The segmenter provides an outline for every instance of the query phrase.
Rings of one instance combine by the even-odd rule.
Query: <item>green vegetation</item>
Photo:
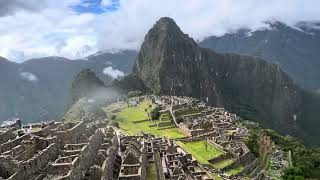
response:
[[[221,169],[228,166],[234,162],[234,159],[227,159],[222,161],[221,161],[217,163],[215,163],[212,165],[216,168],[214,169]]]
[[[215,180],[223,180],[222,177],[219,176],[219,175],[209,172],[208,171],[208,175],[209,177],[214,179]]]
[[[155,163],[149,163],[148,167],[147,168],[147,178],[145,178],[149,180],[157,179],[157,172]]]
[[[210,165],[211,164],[207,161],[213,158],[217,157],[223,154],[223,151],[216,147],[210,144],[203,140],[200,141],[189,142],[185,142],[177,141],[177,144],[186,151],[191,154],[192,154],[193,157],[197,159],[199,163],[204,164]],[[207,145],[205,145],[206,143]],[[205,147],[207,146],[207,148]]]
[[[295,139],[291,137],[285,137],[280,135],[274,131],[272,130],[266,130],[267,135],[271,137],[275,144],[276,144],[281,147],[284,151],[288,151],[291,150],[292,160],[292,164],[293,166],[286,169],[282,178],[286,180],[312,179],[318,179],[320,176],[320,149],[309,149],[305,147],[305,146]]]
[[[226,174],[231,175],[235,175],[242,172],[244,168],[243,166],[239,166],[239,167],[232,169],[228,170],[226,173]]]
[[[160,114],[159,109],[160,108],[156,107],[155,108],[151,110],[150,115],[151,113],[151,119],[154,120],[158,120],[160,118]]]
[[[144,93],[141,91],[138,90],[134,91],[129,91],[128,93],[128,97],[131,97],[140,96]]]
[[[259,157],[259,149],[258,138],[258,134],[251,131],[248,139],[245,143],[246,145],[255,156],[255,157]]]
[[[185,137],[185,135],[179,129],[172,125],[165,126],[161,127],[158,127],[157,124],[160,121],[152,121],[147,119],[149,119],[147,113],[145,109],[151,110],[152,109],[148,106],[152,103],[148,101],[143,101],[136,107],[124,107],[121,111],[116,113],[116,119],[119,123],[119,127],[126,133],[130,135],[134,135],[140,132],[150,133],[156,136],[162,136],[170,138],[178,138]]]

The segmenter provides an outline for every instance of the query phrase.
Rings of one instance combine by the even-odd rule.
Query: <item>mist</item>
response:
[[[124,96],[124,94],[120,93],[116,88],[110,87],[100,87],[93,90],[86,95],[87,96],[82,97],[72,105],[64,116],[62,120],[63,121],[79,121],[88,119],[92,114],[97,118],[104,119],[106,115],[102,108],[110,104],[115,101],[119,98]]]

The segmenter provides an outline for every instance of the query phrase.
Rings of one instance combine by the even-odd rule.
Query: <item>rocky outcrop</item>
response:
[[[104,83],[100,80],[92,70],[88,69],[84,69],[78,74],[77,74],[72,83],[71,92],[70,94],[71,98],[71,102],[68,104],[73,104],[81,98],[84,97],[86,97],[98,90],[105,87]]]
[[[141,48],[133,68],[133,72],[155,93],[162,94],[192,96],[208,101],[209,105],[222,106],[231,111],[238,114],[247,119],[255,120],[267,127],[273,128],[285,133],[295,134],[299,128],[304,128],[299,124],[307,124],[314,120],[306,115],[308,110],[304,110],[306,101],[310,96],[294,84],[292,80],[283,72],[279,66],[267,62],[261,59],[233,54],[227,54],[217,53],[208,49],[202,48],[191,38],[186,34],[184,34],[172,19],[166,17],[160,19],[147,34]],[[303,129],[305,133],[308,129]],[[318,131],[313,128],[313,132]],[[311,131],[308,130],[309,136]],[[312,115],[313,118],[317,116]]]

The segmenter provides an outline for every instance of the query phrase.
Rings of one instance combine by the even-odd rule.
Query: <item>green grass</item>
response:
[[[216,147],[208,143],[207,142],[208,147],[206,151],[206,149],[204,140],[200,140],[202,141],[189,142],[185,142],[177,141],[177,144],[186,151],[191,154],[192,154],[193,157],[198,160],[198,162],[202,164],[206,164],[210,165],[211,164],[207,161],[213,158],[217,157],[223,154],[223,151]]]
[[[147,180],[151,179],[149,180],[157,179],[156,167],[155,163],[149,163],[148,167],[147,168],[147,179],[146,177]]]
[[[214,179],[215,180],[223,180],[222,177],[219,176],[219,175],[209,172],[208,171],[208,175],[209,177]]]
[[[234,162],[234,160],[232,159],[228,159],[221,161],[213,164],[214,168],[217,169],[221,169],[228,166]]]
[[[134,135],[140,132],[141,131],[143,132],[152,134],[156,136],[163,136],[169,138],[178,138],[185,137],[185,134],[179,129],[174,126],[170,125],[171,126],[160,127],[156,126],[157,121],[152,121],[148,120],[147,113],[144,109],[148,109],[149,112],[150,110],[149,105],[152,103],[149,101],[143,101],[136,107],[127,107],[123,108],[120,112],[116,113],[117,119],[119,123],[120,129],[121,129],[126,133],[130,135]],[[150,127],[150,125],[155,125],[154,127]]]
[[[227,171],[226,170],[226,174],[231,175],[235,175],[242,172],[244,168],[243,166],[239,166],[239,167],[232,169],[231,169]]]

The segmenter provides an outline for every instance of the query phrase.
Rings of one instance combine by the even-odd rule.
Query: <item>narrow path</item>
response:
[[[176,126],[177,128],[178,126],[178,124],[174,115],[173,110],[173,99],[171,99],[171,104],[169,108],[170,113],[174,122]]]

